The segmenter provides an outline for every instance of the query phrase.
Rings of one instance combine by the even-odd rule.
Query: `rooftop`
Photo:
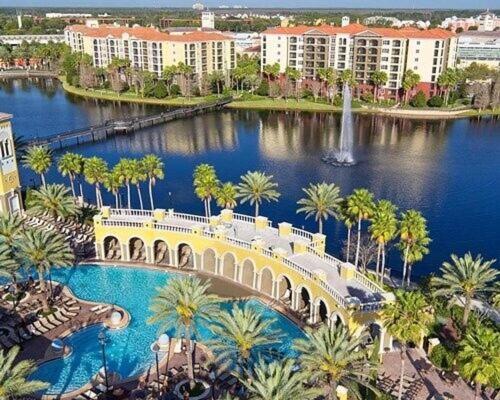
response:
[[[11,119],[12,119],[12,115],[10,114],[0,112],[0,121],[7,121]]]
[[[500,30],[498,31],[465,31],[458,34],[459,37],[473,36],[476,37],[483,37],[500,38]]]

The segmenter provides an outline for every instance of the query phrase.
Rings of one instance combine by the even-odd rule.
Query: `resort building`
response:
[[[320,68],[331,67],[338,71],[352,70],[361,90],[368,89],[371,85],[371,74],[378,70],[385,71],[388,75],[389,80],[379,93],[382,97],[395,97],[402,85],[403,73],[410,68],[421,76],[420,88],[430,95],[435,89],[435,84],[440,73],[447,68],[455,66],[456,50],[456,37],[453,33],[440,29],[421,30],[414,28],[395,29],[391,28],[373,28],[358,24],[349,24],[339,27],[329,25],[315,26],[275,27],[262,32],[261,49],[262,67],[268,64],[278,63],[282,73],[288,66],[302,71],[304,79],[316,79]]]
[[[65,41],[74,51],[86,53],[91,56],[96,67],[105,67],[109,65],[113,58],[122,58],[129,59],[132,67],[150,71],[159,75],[166,66],[176,65],[181,62],[192,67],[195,73],[199,75],[217,70],[225,72],[233,68],[236,62],[234,45],[234,41],[230,38],[218,33],[206,32],[190,32],[183,34],[171,34],[160,31],[154,28],[147,28],[138,26],[128,27],[112,25],[100,25],[94,22],[89,22],[85,25],[76,25],[68,26],[65,30]]]
[[[459,34],[457,48],[457,67],[464,68],[474,62],[487,65],[493,68],[500,68],[500,31],[487,32],[473,31],[469,31]]]
[[[472,28],[481,31],[494,31],[495,29],[500,27],[500,18],[495,15],[496,14],[486,11],[475,17],[462,18],[458,18],[455,16],[447,18],[441,22],[441,27],[450,30],[454,32],[459,31],[467,31]]]
[[[11,121],[12,116],[4,113],[0,113],[0,201],[0,213],[9,213],[13,214],[21,211],[22,207],[21,199],[19,174],[15,152]]]

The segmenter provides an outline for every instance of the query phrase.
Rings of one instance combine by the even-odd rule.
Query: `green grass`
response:
[[[234,101],[227,106],[229,108],[240,108],[247,109],[268,110],[299,111],[322,112],[331,112],[335,111],[338,112],[342,109],[328,104],[302,99],[298,101],[294,99],[288,99],[288,101],[281,99],[272,99],[256,96],[250,99]]]

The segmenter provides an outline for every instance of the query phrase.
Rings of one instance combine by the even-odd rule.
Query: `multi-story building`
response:
[[[441,22],[441,27],[445,29],[449,29],[454,32],[458,30],[463,31],[467,31],[471,28],[475,28],[479,31],[494,31],[495,29],[500,27],[500,18],[494,14],[488,11],[486,11],[475,17],[459,18],[455,16],[447,18]]]
[[[159,31],[156,29],[137,26],[129,27],[110,25],[100,25],[94,22],[89,22],[85,25],[72,25],[65,29],[65,41],[74,51],[86,53],[91,56],[96,67],[105,67],[109,65],[113,58],[124,58],[130,60],[132,67],[150,71],[160,75],[165,66],[176,65],[180,62],[192,66],[196,74],[209,73],[215,70],[225,71],[234,68],[236,61],[235,56],[234,41],[230,38],[219,33],[205,32],[190,32],[175,35]]]
[[[487,65],[494,68],[500,68],[500,31],[487,32],[473,31],[459,33],[457,47],[457,67],[463,68],[474,62]]]
[[[421,30],[414,28],[395,29],[391,28],[372,28],[357,24],[350,24],[340,27],[325,25],[313,27],[309,26],[283,27],[270,28],[261,34],[261,51],[262,67],[268,64],[278,63],[282,73],[289,66],[301,71],[305,79],[317,79],[319,69],[331,67],[338,71],[351,70],[362,91],[370,86],[372,73],[378,70],[385,71],[388,76],[388,82],[379,92],[380,96],[395,97],[402,84],[404,72],[409,69],[419,74],[421,78],[420,88],[429,95],[434,91],[437,78],[443,70],[455,65],[456,49],[456,38],[453,33],[440,29]]]
[[[0,113],[0,213],[10,213],[12,214],[20,212],[22,208],[21,198],[19,173],[15,153],[14,143],[12,131],[11,120],[12,116],[4,113]]]

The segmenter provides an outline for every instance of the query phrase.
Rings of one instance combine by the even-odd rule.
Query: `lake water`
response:
[[[97,143],[75,147],[70,150],[103,157],[112,165],[122,157],[137,157],[154,152],[165,161],[166,179],[159,182],[155,190],[156,206],[164,208],[173,207],[179,211],[203,213],[202,203],[194,196],[192,188],[192,171],[197,164],[204,162],[214,164],[221,180],[237,182],[245,171],[259,169],[273,175],[279,185],[281,196],[279,203],[262,205],[261,213],[272,217],[273,222],[288,221],[299,227],[314,230],[317,224],[296,214],[296,202],[302,195],[301,188],[312,182],[324,181],[338,183],[344,195],[359,187],[365,187],[374,192],[378,198],[388,198],[402,209],[413,208],[421,210],[427,219],[432,240],[431,253],[413,269],[418,276],[435,270],[454,252],[460,254],[470,250],[489,258],[498,258],[500,253],[500,122],[494,119],[441,121],[410,120],[376,116],[355,116],[355,151],[359,164],[349,168],[336,168],[323,163],[320,157],[338,143],[340,128],[340,114],[263,112],[251,111],[224,111],[175,122]],[[41,136],[87,126],[98,122],[123,116],[153,114],[163,108],[86,100],[65,94],[56,81],[13,80],[0,82],[0,111],[14,114],[13,124],[16,134],[28,137]],[[325,227],[330,251],[337,254],[345,235],[344,228],[329,220]],[[389,262],[394,269],[401,268],[399,254],[394,249]],[[23,168],[22,175],[24,185],[32,183],[35,177]],[[54,167],[48,178],[52,181],[63,181]],[[249,206],[238,206],[237,212],[251,213]],[[88,197],[92,198],[93,190],[87,186]],[[133,190],[135,207],[139,203]],[[110,204],[113,198],[106,196],[106,201]]]

